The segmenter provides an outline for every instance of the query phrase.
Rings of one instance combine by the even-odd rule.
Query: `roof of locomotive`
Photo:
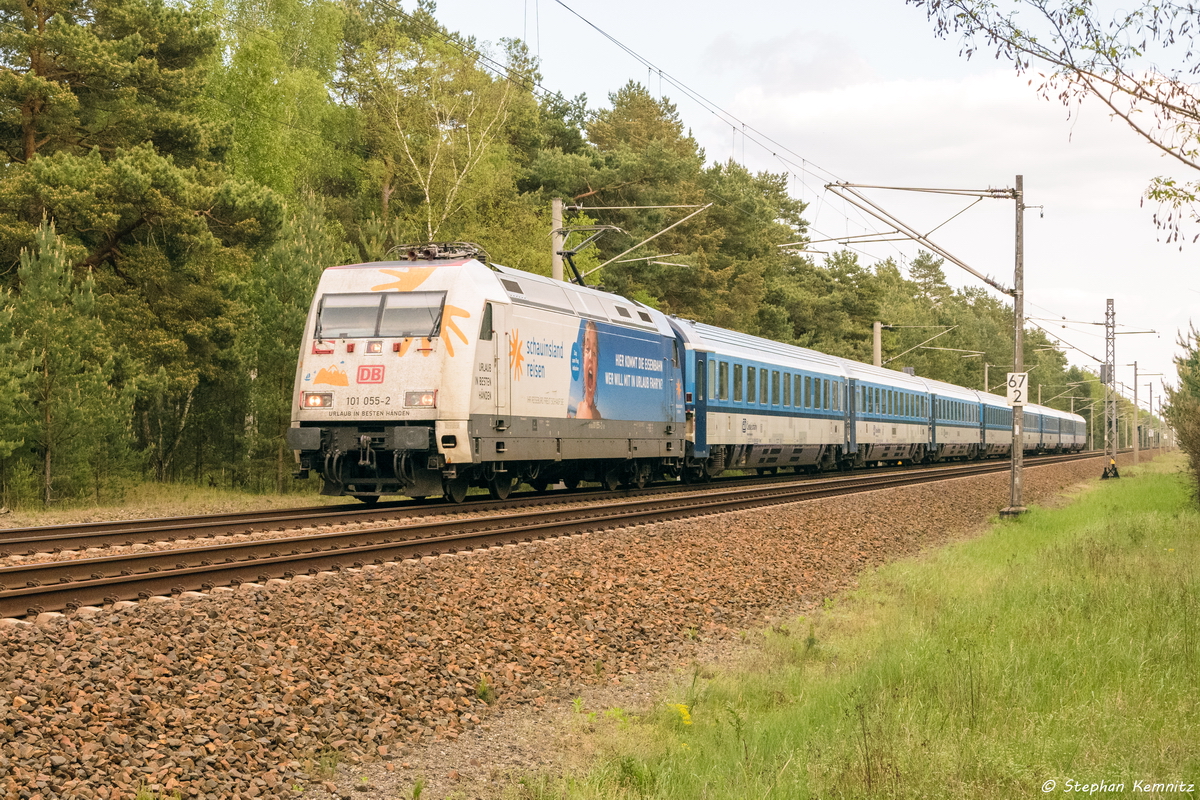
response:
[[[417,261],[399,260],[366,262],[326,267],[325,270],[365,269],[441,267],[460,267],[472,262],[481,263],[472,258],[450,259]]]
[[[589,287],[557,280],[550,277],[493,264],[492,268],[512,301],[517,304],[543,308],[583,318],[654,332],[665,337],[675,338],[665,314],[657,310],[612,293]]]

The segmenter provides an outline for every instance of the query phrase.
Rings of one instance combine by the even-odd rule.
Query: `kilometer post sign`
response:
[[[1021,406],[1027,403],[1028,381],[1028,372],[1020,373],[1007,373],[1007,399],[1008,405],[1012,407]]]

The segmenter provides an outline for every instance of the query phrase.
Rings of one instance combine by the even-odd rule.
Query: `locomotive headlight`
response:
[[[302,406],[306,408],[328,408],[333,406],[333,397],[332,393],[303,392],[302,395]]]
[[[371,354],[381,354],[383,351],[383,341],[370,341],[366,343],[366,353]]]
[[[405,393],[404,405],[407,407],[421,407],[432,408],[436,407],[436,391],[428,391],[426,392],[409,392]]]

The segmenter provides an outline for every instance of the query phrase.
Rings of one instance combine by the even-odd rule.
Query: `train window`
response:
[[[833,383],[832,409],[836,411],[840,410],[841,406],[842,386],[841,382],[835,380]]]
[[[653,323],[652,319],[648,313],[641,311],[639,311],[638,314],[641,319],[647,323]]]
[[[491,303],[485,303],[485,308],[481,322],[481,326],[479,336],[479,340],[484,341],[489,341],[493,339],[493,309]]]
[[[702,399],[705,395],[705,383],[706,373],[701,364],[697,361],[697,367],[695,374],[695,392],[694,397],[698,400]]]
[[[443,306],[445,299],[445,292],[389,292],[384,294],[383,310],[379,320],[378,335],[384,337],[432,337],[439,333]]]
[[[672,366],[677,369],[680,365],[679,350],[679,345],[678,340],[672,340]]]
[[[779,405],[781,401],[780,371],[772,371],[771,380],[771,401],[773,405]]]
[[[831,406],[830,401],[830,381],[827,379],[822,379],[822,388],[823,402],[822,407],[828,410]]]
[[[316,333],[317,338],[339,338],[368,337],[376,335],[379,310],[381,302],[381,295],[345,294],[343,295],[327,295],[322,298]]]
[[[734,364],[733,389],[733,398],[735,402],[741,402],[743,398],[743,365],[738,364]]]
[[[793,395],[793,400],[796,407],[801,407],[802,403],[802,376],[796,373],[793,377],[794,388]]]
[[[391,337],[424,337],[436,335],[439,331],[445,292],[388,292],[383,293],[333,294],[324,295],[321,300],[316,331],[317,338],[362,338],[382,336]]]
[[[805,408],[811,408],[811,380],[809,376],[805,376],[803,380],[804,384],[804,391],[803,395]]]
[[[757,368],[750,365],[747,369],[747,376],[746,403],[755,403],[757,391]]]
[[[616,306],[617,313],[621,316],[627,318],[631,318],[629,311],[623,307]]]
[[[708,381],[709,387],[708,399],[713,400],[717,399],[717,382],[716,378],[717,362],[714,360],[708,360]]]
[[[866,412],[866,396],[868,392],[862,387],[856,387],[856,393],[858,397],[858,403],[860,412]]]
[[[720,395],[719,399],[723,401],[729,401],[729,386],[730,379],[729,372],[729,363],[722,361],[719,365],[719,378],[718,383]]]
[[[762,369],[760,372],[760,381],[759,402],[763,404],[768,404],[769,378],[768,370]]]
[[[782,378],[783,400],[783,406],[791,406],[791,374],[784,372]]]

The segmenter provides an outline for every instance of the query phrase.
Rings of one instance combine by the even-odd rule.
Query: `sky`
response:
[[[812,240],[886,230],[885,225],[852,208],[824,188],[831,181],[887,186],[969,189],[1012,188],[1019,173],[1024,180],[1026,316],[1066,342],[1070,362],[1095,369],[1105,354],[1104,326],[1106,300],[1115,300],[1117,379],[1132,388],[1137,361],[1140,405],[1145,408],[1149,382],[1158,398],[1163,380],[1173,383],[1177,335],[1200,316],[1200,244],[1166,244],[1141,196],[1155,175],[1193,178],[1093,102],[1073,110],[1041,97],[1010,65],[984,52],[967,61],[958,42],[938,40],[924,12],[899,0],[752,0],[748,2],[591,0],[439,0],[436,16],[448,29],[485,43],[520,37],[540,61],[543,88],[572,97],[586,93],[591,108],[607,106],[608,95],[633,79],[671,100],[711,161],[734,159],[751,169],[790,173],[792,194],[809,204],[806,213]],[[931,239],[976,270],[1010,287],[1014,279],[1014,201],[985,199],[950,221],[971,199],[870,189],[868,196],[900,220],[924,233],[938,227]],[[855,245],[865,266],[890,256],[903,263],[917,255],[914,242]],[[970,274],[947,262],[946,279],[954,286],[983,285]],[[1045,386],[1045,399],[1065,390]],[[650,69],[613,40],[655,66]],[[708,102],[692,100],[674,82]],[[402,0],[401,7],[412,11],[416,0]],[[812,249],[838,248],[830,242]]]

